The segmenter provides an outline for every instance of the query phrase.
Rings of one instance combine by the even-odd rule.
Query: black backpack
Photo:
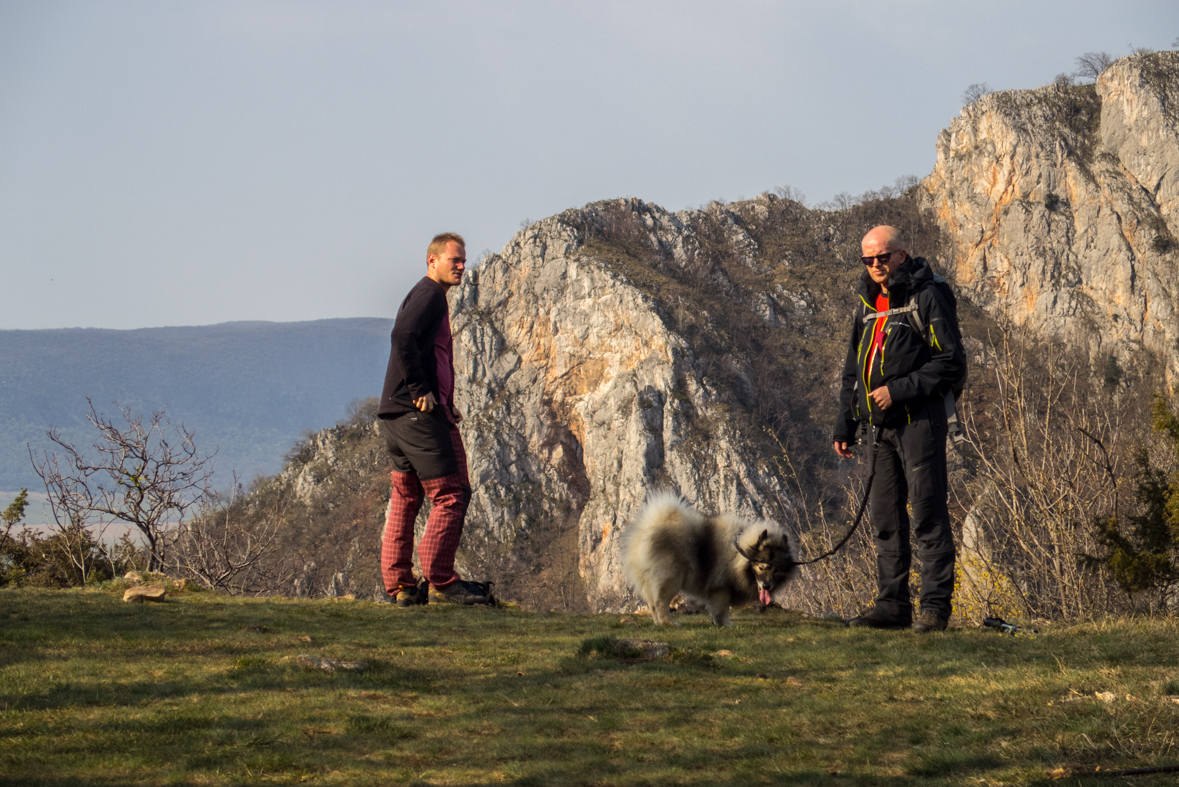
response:
[[[947,281],[935,273],[932,286],[936,287],[949,308],[949,323],[948,327],[956,344],[962,348],[962,336],[957,313],[957,300],[953,289]],[[907,314],[910,324],[922,336],[925,332],[925,327],[922,322],[917,309],[913,308]],[[968,374],[965,366],[962,375],[953,385],[951,391],[955,402],[959,399],[964,389]]]
[[[956,404],[964,389],[968,374],[967,368],[964,363],[962,375],[945,395],[945,409],[949,435],[954,444],[965,443],[965,436],[958,419]],[[957,299],[950,284],[939,275],[934,274],[933,284],[942,296],[948,307],[949,313],[949,329],[956,344],[965,354],[957,311]],[[917,308],[908,313],[909,321],[919,334],[924,335],[924,329]]]

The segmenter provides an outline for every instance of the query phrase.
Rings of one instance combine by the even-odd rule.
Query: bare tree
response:
[[[1081,79],[1095,80],[1114,62],[1114,58],[1107,52],[1087,52],[1076,58],[1077,68],[1072,74]]]
[[[974,83],[968,86],[962,96],[963,105],[969,105],[974,103],[989,93],[993,92],[987,83]]]
[[[50,526],[57,536],[51,541],[56,551],[60,551],[70,566],[75,580],[84,585],[90,578],[101,555],[94,550],[94,545],[100,542],[111,520],[93,517],[90,510],[96,501],[90,487],[93,468],[79,466],[79,461],[72,462],[75,472],[63,471],[56,454],[44,453],[40,462],[33,458],[34,468],[45,484],[53,522]],[[60,439],[52,429],[48,435],[56,442]]]
[[[1054,79],[1053,82],[1057,87],[1066,88],[1074,85],[1074,76],[1064,72],[1060,72]]]
[[[801,190],[790,185],[776,187],[773,191],[775,195],[782,199],[793,201],[805,206],[806,204],[806,196]]]
[[[162,408],[148,417],[120,407],[124,423],[118,424],[98,413],[89,399],[88,421],[99,431],[99,440],[92,445],[97,457],[87,457],[53,428],[46,434],[62,451],[62,457],[44,451],[39,459],[30,452],[34,468],[44,483],[57,529],[62,533],[92,529],[100,536],[114,522],[128,523],[138,529],[146,541],[149,570],[158,571],[165,566],[169,535],[185,518],[188,512],[211,495],[212,471],[211,456],[198,454],[193,433],[181,425],[173,429]]]
[[[232,491],[225,495],[210,496],[198,514],[179,526],[171,550],[173,564],[180,573],[189,575],[207,587],[234,595],[263,595],[278,592],[292,580],[297,572],[293,561],[276,559],[283,545],[281,538],[287,503],[281,493],[262,511],[247,511],[245,496],[235,476]]]

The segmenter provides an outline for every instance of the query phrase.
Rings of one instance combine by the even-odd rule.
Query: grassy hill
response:
[[[535,614],[514,609],[411,608],[357,601],[247,600],[184,592],[159,605],[124,605],[119,585],[78,591],[0,590],[0,784],[377,784],[648,785],[652,784],[1025,785],[1048,783],[1048,772],[1077,774],[1068,784],[1110,784],[1093,770],[1177,765],[1179,673],[1174,657],[1179,624],[1174,619],[1047,626],[1036,638],[1008,637],[988,629],[960,629],[932,635],[857,630],[783,611],[737,611],[735,629],[717,630],[702,616],[682,617],[683,627],[657,630],[646,616]],[[667,642],[671,651],[653,659],[636,658],[617,642],[628,637]],[[301,664],[299,656],[366,662],[364,670],[330,672]],[[1135,785],[1174,784],[1173,773],[1141,776]]]
[[[27,444],[38,450],[50,447],[44,432],[54,425],[76,444],[89,445],[94,433],[85,420],[87,395],[101,413],[118,417],[112,402],[144,412],[166,406],[173,424],[182,423],[196,432],[197,445],[203,452],[217,450],[216,465],[221,485],[227,485],[234,468],[245,479],[280,471],[283,455],[305,430],[324,428],[343,416],[348,401],[379,394],[387,359],[391,319],[362,318],[290,323],[240,322],[209,326],[156,328],[125,331],[90,329],[0,331],[0,490],[41,489],[29,460]]]

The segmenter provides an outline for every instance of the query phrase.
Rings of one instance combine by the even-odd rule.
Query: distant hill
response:
[[[99,411],[118,418],[114,403],[143,412],[166,407],[170,420],[194,430],[199,449],[216,453],[217,484],[227,486],[233,469],[244,479],[280,471],[284,454],[305,430],[324,428],[342,417],[350,400],[379,395],[387,359],[391,319],[359,318],[290,323],[238,322],[208,326],[151,328],[135,330],[73,329],[0,331],[0,490],[10,491],[22,487],[44,491],[29,462],[28,445],[36,451],[51,446],[44,433],[54,425],[75,443],[89,445],[95,432],[85,420],[87,395]]]

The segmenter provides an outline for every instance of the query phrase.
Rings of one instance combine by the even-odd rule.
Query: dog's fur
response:
[[[727,513],[712,518],[695,510],[676,493],[658,492],[651,495],[635,520],[623,535],[622,551],[625,573],[632,586],[651,609],[656,625],[670,624],[669,604],[679,592],[705,603],[715,625],[730,626],[730,606],[749,603],[757,599],[759,587],[771,594],[796,574],[796,553],[785,530],[779,524],[768,521],[750,521]]]

